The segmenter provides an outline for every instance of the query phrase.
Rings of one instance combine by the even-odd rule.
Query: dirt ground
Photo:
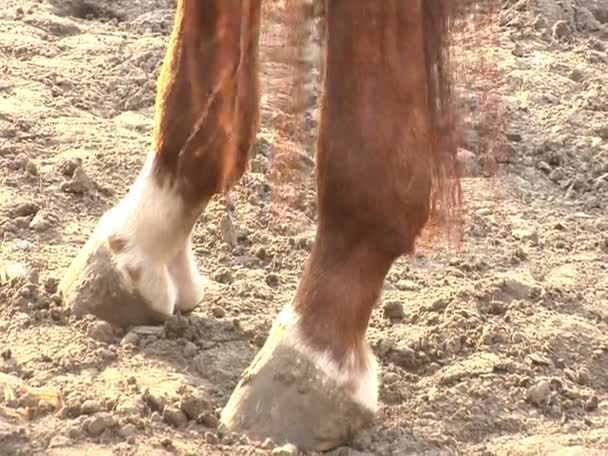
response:
[[[125,334],[91,318],[73,319],[56,292],[57,282],[102,215],[125,194],[150,147],[156,77],[172,22],[172,0],[96,1],[91,8],[75,8],[73,1],[4,0],[0,13],[0,381],[0,455],[186,455],[295,454],[293,448],[273,448],[273,442],[254,443],[218,428],[218,415],[241,374],[263,342],[276,314],[292,297],[315,232],[313,162],[304,150],[293,159],[301,179],[292,185],[290,205],[280,202],[278,187],[269,180],[281,144],[279,96],[268,90],[263,101],[263,124],[251,169],[233,193],[234,207],[229,219],[220,200],[214,200],[196,227],[194,242],[199,268],[212,280],[204,304],[188,317],[176,316],[163,327],[135,328]],[[464,180],[467,220],[464,246],[459,253],[441,247],[398,262],[388,275],[382,300],[374,311],[368,336],[381,364],[381,410],[373,427],[357,436],[351,447],[334,451],[334,455],[476,454],[481,455],[608,455],[608,3],[604,0],[503,0],[496,51],[504,79],[497,92],[509,123],[505,131],[512,154],[492,181],[476,176]],[[288,73],[279,63],[265,59],[264,82]],[[476,139],[472,134],[465,145],[476,160]],[[473,112],[479,101],[472,92],[467,99]]]

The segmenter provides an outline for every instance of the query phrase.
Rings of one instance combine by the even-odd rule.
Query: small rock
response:
[[[226,313],[223,307],[219,306],[215,305],[217,306],[213,306],[211,310],[212,314],[215,318],[221,318],[225,317]]]
[[[594,395],[585,401],[585,405],[584,406],[586,411],[589,412],[595,411],[598,407],[599,403],[599,399],[597,395]]]
[[[518,43],[517,42],[511,52],[512,54],[513,55],[517,57],[523,57],[525,56],[525,52],[523,47]]]
[[[402,303],[397,301],[389,301],[384,304],[384,310],[383,308],[385,318],[394,319],[400,320],[404,318],[405,314],[404,313],[404,309]]]
[[[261,246],[257,248],[255,252],[255,256],[262,261],[265,261],[269,259],[269,255],[265,247],[263,246]]]
[[[204,437],[206,442],[212,445],[215,445],[219,443],[219,439],[217,435],[215,433],[208,431],[206,433],[205,431]]]
[[[174,427],[178,428],[186,424],[188,420],[185,414],[180,410],[171,406],[169,406],[164,408],[163,414],[163,418],[165,422]]]
[[[277,287],[280,283],[280,279],[278,275],[274,273],[269,273],[265,278],[267,285],[273,288]]]
[[[550,381],[542,380],[529,388],[526,396],[526,400],[540,407],[541,407],[547,404],[551,391]]]
[[[447,299],[441,298],[434,300],[431,305],[431,309],[436,312],[440,312],[446,309],[449,303]]]
[[[83,402],[81,406],[81,413],[87,415],[92,415],[97,413],[101,411],[102,410],[102,406],[100,402],[95,400],[88,400],[84,402]]]
[[[198,419],[201,415],[211,409],[211,405],[209,401],[204,397],[200,395],[187,395],[181,398],[180,405],[180,409],[189,419],[194,420]]]
[[[295,445],[288,443],[288,444],[275,448],[271,451],[272,456],[297,456],[299,452],[298,453],[298,449]]]
[[[581,82],[585,79],[585,75],[582,69],[578,67],[576,67],[571,70],[569,74],[569,78],[573,81],[577,82]]]
[[[104,321],[99,320],[92,323],[89,327],[88,332],[89,336],[99,341],[110,344],[114,342],[114,335],[112,327],[110,324]]]

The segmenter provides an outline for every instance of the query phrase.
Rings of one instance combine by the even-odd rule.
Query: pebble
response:
[[[289,443],[287,444],[273,449],[271,453],[272,456],[297,456],[299,452],[298,453],[298,448],[294,445]]]
[[[265,280],[267,285],[273,288],[277,287],[280,283],[280,279],[278,275],[274,273],[270,273],[266,275]]]
[[[385,318],[399,320],[403,319],[405,315],[403,306],[401,302],[397,301],[389,301],[384,304],[384,310],[383,308]]]
[[[88,332],[89,336],[101,342],[107,343],[109,344],[114,342],[114,335],[112,327],[110,324],[104,321],[99,320],[92,323],[89,327]]]

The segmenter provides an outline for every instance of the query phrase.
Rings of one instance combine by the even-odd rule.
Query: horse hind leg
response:
[[[223,411],[221,420],[227,427],[261,439],[269,436],[277,443],[288,441],[308,450],[326,450],[346,443],[355,431],[370,423],[378,406],[378,364],[366,340],[366,332],[372,310],[381,293],[385,277],[396,257],[413,251],[415,240],[428,219],[431,190],[432,162],[429,158],[430,118],[427,89],[429,78],[425,64],[422,0],[402,1],[330,0],[326,2],[327,38],[326,67],[316,157],[318,223],[315,241],[292,303],[278,316],[265,344],[244,374]]]

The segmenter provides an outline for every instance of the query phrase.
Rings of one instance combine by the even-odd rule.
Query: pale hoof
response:
[[[269,437],[277,444],[292,443],[305,450],[325,451],[348,443],[357,431],[371,423],[375,414],[356,402],[324,372],[295,349],[282,343],[279,337],[271,336],[242,377],[221,414],[221,421],[229,430],[239,432],[259,441]]]
[[[161,323],[170,316],[151,308],[147,301],[118,269],[113,256],[104,239],[95,233],[83,247],[73,261],[60,282],[59,289],[63,295],[64,303],[71,308],[74,315],[79,316],[90,314],[118,326],[145,325],[152,325]]]

